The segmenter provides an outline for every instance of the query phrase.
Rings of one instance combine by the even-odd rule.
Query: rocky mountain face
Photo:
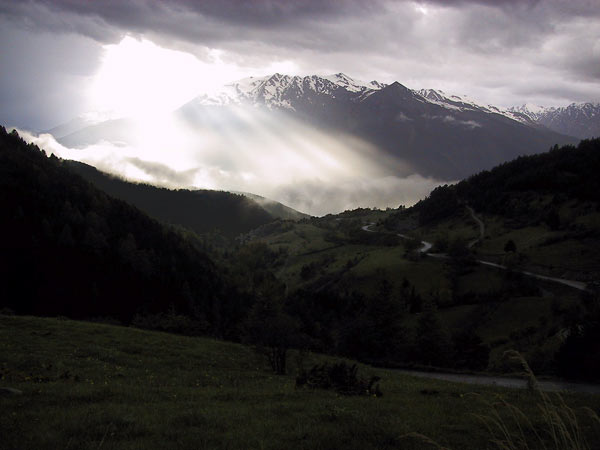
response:
[[[231,84],[215,95],[198,97],[175,112],[176,116],[183,118],[192,126],[207,126],[227,132],[226,127],[236,127],[237,131],[249,126],[227,111],[239,106],[261,109],[261,114],[273,114],[273,124],[281,114],[330,133],[341,133],[364,140],[375,147],[388,162],[391,158],[398,163],[391,169],[397,177],[416,174],[441,180],[458,180],[521,155],[544,152],[554,145],[576,143],[577,139],[541,126],[536,118],[520,110],[502,110],[491,105],[481,105],[467,98],[449,95],[437,90],[412,90],[397,82],[388,85],[374,81],[366,82],[355,80],[342,73],[328,76],[289,76],[280,74],[264,77],[252,77]],[[116,141],[126,141],[127,120],[103,122],[59,138],[63,144],[71,146],[87,145],[99,139],[110,140],[113,133]]]
[[[576,104],[574,103],[565,107],[553,107],[547,108],[526,104],[519,107],[510,108],[510,111],[526,117],[536,124],[544,126],[559,133],[584,139],[600,136],[600,103],[584,103]]]
[[[520,155],[545,151],[555,144],[571,143],[575,140],[539,126],[528,116],[518,111],[505,111],[491,105],[481,105],[467,98],[445,94],[441,91],[431,89],[416,91],[408,88],[397,82],[387,85],[376,82],[361,82],[340,73],[326,77],[312,76],[300,77],[277,74],[267,77],[246,79],[228,86],[217,97],[198,97],[184,108],[199,110],[204,106],[241,104],[284,112],[318,127],[348,133],[366,140],[390,156],[402,161],[407,174],[414,173],[446,180],[454,180],[468,176],[476,171],[489,168]]]

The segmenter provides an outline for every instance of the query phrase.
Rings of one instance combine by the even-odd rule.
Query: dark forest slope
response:
[[[228,316],[221,311],[230,299],[240,299],[235,295],[230,295],[217,267],[210,259],[182,237],[123,201],[112,198],[69,170],[65,162],[52,156],[48,157],[36,146],[27,144],[14,132],[9,134],[0,126],[0,208],[2,212],[0,223],[0,307],[7,307],[19,313],[46,315],[58,314],[79,318],[109,316],[128,322],[138,312],[152,313],[170,310],[183,313],[213,329],[219,327],[217,316]]]
[[[85,164],[68,160],[67,165],[73,170],[111,196],[131,203],[153,217],[168,223],[178,224],[189,228],[198,233],[203,233],[215,230],[219,230],[224,234],[232,237],[273,221],[274,217],[256,202],[246,196],[222,191],[204,190],[172,190],[153,186],[146,184],[132,183],[99,171],[93,167]]]
[[[544,220],[554,220],[547,216],[556,214],[555,207],[568,201],[589,202],[598,208],[600,196],[600,139],[581,141],[578,146],[555,147],[547,153],[520,157],[489,170],[478,173],[455,185],[439,187],[413,208],[420,213],[421,222],[426,223],[447,217],[455,213],[459,202],[467,202],[477,211],[498,215],[528,223]],[[538,209],[531,209],[531,199],[547,197],[549,202],[541,202],[542,207]]]

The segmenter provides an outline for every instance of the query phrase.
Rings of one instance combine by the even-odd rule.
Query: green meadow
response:
[[[544,402],[539,392],[486,387],[417,378],[394,371],[359,365],[359,375],[366,377],[378,375],[383,396],[345,396],[330,390],[295,387],[298,355],[291,353],[288,375],[274,376],[265,360],[252,349],[239,344],[198,337],[188,337],[119,326],[51,318],[0,316],[0,386],[19,389],[22,395],[0,395],[0,450],[85,449],[426,449],[439,445],[454,449],[473,449],[500,448],[491,440],[499,435],[486,427],[485,420],[496,414],[491,404],[503,401],[520,410],[546,442],[553,440],[544,432],[548,428],[538,405]],[[580,406],[600,410],[600,396],[568,394],[561,409],[577,416],[577,431],[588,444],[587,448],[597,448],[598,430]],[[509,429],[518,432],[509,409],[500,405],[499,413]],[[318,362],[339,361],[332,357],[309,354],[302,363],[307,367]],[[525,429],[525,436],[536,443],[534,430]]]

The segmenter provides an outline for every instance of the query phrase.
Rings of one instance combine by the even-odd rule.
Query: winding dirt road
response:
[[[485,232],[485,225],[483,221],[478,217],[476,216],[474,211],[470,206],[466,206],[470,213],[472,218],[478,223],[480,232],[479,237],[469,242],[467,246],[468,248],[472,248],[474,245],[483,240]]]
[[[517,271],[518,273],[541,280],[553,282],[561,284],[583,291],[587,290],[587,284],[579,281],[546,276],[526,271]],[[480,236],[468,244],[468,248],[472,248],[477,243],[484,239],[483,238],[485,233],[485,223],[478,217],[477,217],[474,211],[470,206],[466,205],[466,207],[469,211],[473,219],[479,224]],[[477,260],[478,263],[503,270],[509,270],[506,266],[488,261],[481,260]]]
[[[480,375],[475,375],[457,374],[438,372],[428,372],[413,370],[396,369],[400,372],[404,374],[424,378],[430,378],[453,382],[477,385],[498,386],[516,389],[527,389],[528,385],[527,380],[518,378]],[[600,385],[595,384],[570,382],[559,380],[538,380],[537,385],[540,390],[550,392],[561,392],[565,391],[572,392],[577,392],[589,394],[600,394]]]
[[[433,244],[429,242],[425,241],[421,241],[422,246],[419,248],[418,252],[420,253],[427,254],[428,251],[432,248]],[[374,223],[370,223],[360,228],[364,231],[368,232],[377,233],[376,231],[370,229],[371,226],[375,225]],[[404,239],[410,240],[414,239],[412,237],[402,234],[399,233],[396,235]]]
[[[588,290],[586,283],[581,281],[551,277],[526,271],[518,270],[517,273],[544,281],[554,282],[560,284],[582,291]],[[470,248],[483,239],[485,232],[485,223],[478,217],[470,206],[466,206],[470,213],[472,218],[479,224],[480,236],[467,244],[467,247]],[[424,255],[439,259],[449,259],[448,255],[444,253],[428,253],[434,244],[426,241],[421,241],[422,247],[417,251]],[[476,260],[479,264],[503,270],[510,270],[507,266],[484,260]],[[363,226],[361,229],[368,232],[378,232],[370,229],[375,223],[370,223]],[[414,239],[409,236],[401,234],[396,234],[403,239]]]

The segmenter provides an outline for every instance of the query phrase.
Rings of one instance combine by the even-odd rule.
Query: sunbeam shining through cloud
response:
[[[172,114],[140,118],[127,121],[127,132],[113,139],[108,131],[103,138],[76,148],[59,144],[51,134],[34,135],[22,132],[27,139],[59,157],[81,161],[129,179],[176,188],[201,188],[251,192],[279,201],[304,212],[319,215],[357,207],[396,207],[400,204],[410,204],[423,197],[441,181],[410,174],[410,167],[382,155],[371,145],[357,138],[338,133],[334,135],[305,125],[282,113],[278,114],[242,107],[220,108],[201,108],[190,122],[190,116]],[[407,174],[400,177],[395,174]]]
[[[210,62],[204,62],[189,53],[162,48],[147,40],[138,40],[127,36],[117,44],[105,45],[101,66],[94,79],[90,94],[93,110],[107,111],[119,117],[128,116],[138,117],[162,114],[174,110],[201,92],[208,93],[213,92],[225,82],[236,80],[247,73],[235,66],[221,62],[219,50],[211,50],[208,55]]]

